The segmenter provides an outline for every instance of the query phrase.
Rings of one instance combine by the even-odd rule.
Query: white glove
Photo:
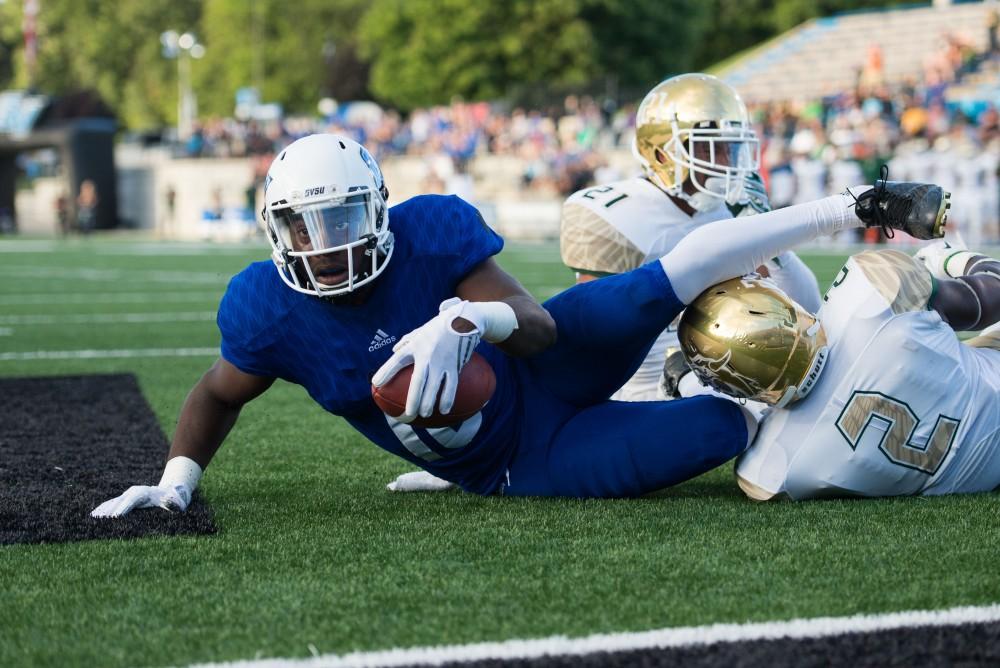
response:
[[[197,463],[186,457],[174,457],[167,462],[160,483],[156,486],[132,486],[122,494],[101,504],[90,513],[93,518],[120,517],[137,508],[160,507],[172,512],[184,512],[190,504],[192,494],[200,479],[203,470]]]
[[[414,367],[408,391],[405,411],[395,419],[405,423],[412,422],[417,416],[428,417],[433,413],[440,392],[440,413],[445,414],[449,413],[454,403],[460,371],[469,360],[480,340],[482,334],[478,328],[468,333],[459,333],[452,328],[452,321],[462,316],[468,302],[455,298],[441,302],[439,314],[422,326],[405,335],[393,348],[394,353],[378,370],[372,378],[372,384],[378,387],[388,382],[402,369],[413,363]]]
[[[439,478],[425,471],[415,471],[402,474],[393,481],[387,485],[387,490],[395,492],[438,492],[450,490],[456,486],[455,484]]]
[[[954,278],[964,275],[969,260],[978,255],[965,249],[962,245],[943,240],[939,240],[925,245],[918,250],[914,257],[922,263],[934,277],[939,279]]]
[[[184,512],[190,503],[191,491],[179,485],[174,487],[146,486],[132,486],[121,495],[113,499],[104,502],[91,512],[91,518],[117,517],[124,515],[137,508],[160,507],[172,512]]]

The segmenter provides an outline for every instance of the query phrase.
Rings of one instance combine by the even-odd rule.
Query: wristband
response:
[[[967,274],[968,267],[967,266],[972,259],[981,256],[981,254],[965,250],[960,250],[946,257],[942,263],[942,268],[945,274],[953,278]]]
[[[183,486],[190,492],[196,488],[203,473],[203,469],[198,464],[188,457],[178,456],[169,460],[166,464],[159,485],[161,487],[170,487]]]
[[[483,339],[491,343],[499,343],[505,341],[518,327],[517,317],[512,307],[505,302],[496,301],[492,302],[466,302],[463,306],[460,316],[472,322],[480,332]]]

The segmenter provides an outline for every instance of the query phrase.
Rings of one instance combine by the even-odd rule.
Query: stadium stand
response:
[[[853,87],[865,67],[870,47],[876,44],[882,52],[884,77],[891,81],[919,75],[929,59],[933,58],[949,35],[958,36],[976,50],[985,51],[988,41],[988,18],[992,7],[986,3],[969,3],[956,5],[912,7],[852,13],[811,20],[760,48],[748,56],[716,73],[739,89],[749,101],[772,101],[815,98]]]

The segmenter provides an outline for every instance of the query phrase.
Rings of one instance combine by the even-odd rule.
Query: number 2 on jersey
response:
[[[855,391],[838,418],[836,426],[852,448],[856,449],[867,430],[874,429],[881,434],[878,445],[882,453],[893,463],[933,475],[947,456],[960,424],[959,420],[939,414],[925,444],[914,443],[913,437],[920,424],[919,418],[906,403],[877,392]]]

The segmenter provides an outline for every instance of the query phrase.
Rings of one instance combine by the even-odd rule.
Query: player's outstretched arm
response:
[[[937,279],[937,288],[929,304],[957,331],[975,331],[991,326],[1000,320],[1000,261],[985,255],[950,246],[943,241],[923,247],[916,256]]]
[[[159,483],[154,486],[132,486],[121,495],[103,503],[91,512],[91,517],[119,517],[137,508],[158,506],[174,512],[183,512],[188,506],[203,472],[234,424],[243,406],[269,388],[275,380],[244,373],[224,359],[219,359],[191,390],[182,408],[164,472]]]
[[[733,221],[719,221],[705,225],[687,235],[660,261],[678,298],[687,305],[705,289],[723,280],[751,272],[771,258],[790,248],[843,229],[866,226],[879,226],[886,230],[900,230],[920,239],[941,238],[948,216],[950,194],[933,184],[899,183],[878,180],[874,188],[857,188],[838,195]]]
[[[685,304],[691,303],[702,291],[720,281],[753,272],[770,259],[797,245],[808,242],[840,230],[864,226],[854,212],[854,195],[842,194],[811,202],[735,220],[723,220],[707,224],[691,232],[660,260],[678,298]]]

